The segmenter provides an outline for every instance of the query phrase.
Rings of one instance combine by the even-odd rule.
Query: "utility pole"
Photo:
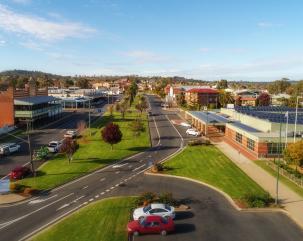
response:
[[[30,163],[33,174],[35,177],[35,170],[33,160],[31,147],[30,132],[30,122],[31,121],[27,120],[27,139],[29,140],[27,140],[29,152]]]
[[[296,142],[296,138],[297,124],[298,110],[298,108],[299,96],[297,96],[296,106],[295,119],[294,135],[294,142]]]
[[[89,99],[89,127],[90,137],[91,135],[91,112],[90,114],[91,109],[90,98]]]
[[[281,116],[280,124],[279,137],[279,151],[278,156],[277,171],[276,188],[276,192],[275,205],[278,205],[279,189],[279,178],[280,172],[279,174],[280,166],[280,160],[282,152],[282,145],[281,141],[282,137],[281,138],[282,126],[282,115]],[[282,111],[281,113],[282,114]]]
[[[289,112],[287,111],[285,115],[287,119],[286,123],[285,136],[285,149],[287,147],[288,139],[288,130],[289,116]]]

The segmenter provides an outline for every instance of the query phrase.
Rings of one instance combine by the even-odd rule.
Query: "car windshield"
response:
[[[143,208],[144,213],[148,212],[151,208],[151,205],[149,205]]]
[[[170,206],[166,204],[165,207],[166,210],[171,211],[171,207]]]
[[[49,145],[50,147],[55,146],[56,146],[56,143],[50,143]]]

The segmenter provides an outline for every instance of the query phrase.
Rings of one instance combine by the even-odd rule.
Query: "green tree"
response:
[[[297,167],[298,166],[303,166],[303,140],[300,140],[300,141],[293,143],[288,144],[288,145],[285,151],[284,152],[284,159],[293,164]]]
[[[221,81],[218,81],[217,85],[217,89],[224,89],[228,88],[228,84],[227,80],[223,79],[219,80]]]
[[[219,93],[219,102],[221,107],[226,107],[227,104],[233,104],[235,102],[233,97],[231,93],[229,92],[223,91],[225,90],[220,90]]]
[[[287,89],[288,88],[292,85],[291,84],[287,78],[282,78],[284,79],[274,81],[274,82],[268,85],[268,90],[270,94],[274,94],[285,93]]]

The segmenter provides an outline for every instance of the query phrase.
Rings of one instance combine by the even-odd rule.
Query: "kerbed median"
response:
[[[150,147],[150,142],[148,125],[147,120],[147,116],[144,112],[141,117],[143,120],[144,126],[144,130],[140,135],[135,137],[129,126],[130,122],[131,122],[138,117],[138,113],[133,107],[126,113],[124,119],[119,112],[113,112],[112,117],[107,111],[102,118],[93,123],[90,136],[88,128],[82,135],[83,137],[78,140],[79,144],[79,148],[73,156],[73,159],[69,165],[66,155],[59,154],[41,166],[37,172],[37,176],[24,179],[17,183],[24,187],[28,187],[35,190],[46,190],[51,189],[78,177],[84,175],[109,164],[142,151]],[[123,135],[122,141],[114,146],[112,151],[110,145],[104,142],[101,137],[101,128],[105,126],[108,122],[113,122],[119,125]]]

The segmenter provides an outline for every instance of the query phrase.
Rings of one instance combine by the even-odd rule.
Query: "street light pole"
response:
[[[286,115],[287,121],[286,122],[285,137],[285,149],[287,147],[288,139],[288,127],[289,119],[289,115],[288,110],[285,115]]]
[[[280,160],[282,152],[282,145],[281,141],[282,137],[281,135],[282,129],[282,115],[281,116],[280,124],[279,137],[279,151],[278,156],[277,171],[276,188],[276,193],[275,204],[278,205],[279,191],[279,178],[280,172],[279,174],[280,168]],[[281,113],[282,114],[282,111]]]
[[[90,136],[91,134],[91,112],[90,114],[91,109],[90,98],[89,100],[89,126]]]
[[[27,120],[27,140],[29,151],[29,155],[31,168],[34,176],[35,176],[35,171],[32,155],[31,144],[30,135],[29,120]]]
[[[295,119],[294,135],[294,143],[296,141],[296,137],[297,123],[298,112],[298,108],[299,96],[297,96],[296,106]]]

